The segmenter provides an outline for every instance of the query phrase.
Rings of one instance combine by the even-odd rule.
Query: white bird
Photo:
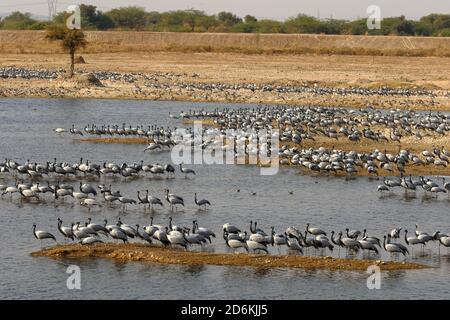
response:
[[[56,189],[55,187],[54,195],[55,199],[61,198],[60,197],[64,199],[66,196],[70,196],[73,197],[73,191],[69,189]]]
[[[418,229],[419,227],[416,223],[415,225],[415,232],[416,236],[418,236],[422,234],[427,234],[427,233]]]
[[[119,218],[117,225],[121,231],[125,233],[128,237],[133,238],[137,237],[137,233],[136,229],[135,229],[129,225],[125,224],[123,224]]]
[[[357,240],[350,238],[346,237],[342,238],[342,234],[341,233],[338,242],[340,243],[348,250],[356,251],[357,252],[361,248],[361,244]]]
[[[74,240],[73,227],[73,223],[71,227],[62,226],[63,221],[59,218],[58,219],[58,229],[62,235],[66,238],[68,238],[72,240]]]
[[[102,243],[103,241],[95,237],[91,236],[84,238],[81,239],[80,243],[83,245],[91,245],[95,243]]]
[[[75,229],[73,229],[73,232],[74,236],[81,240],[83,238],[85,238],[93,235],[98,236],[98,233],[93,229],[89,227],[80,227],[80,222],[77,222],[76,225]]]
[[[80,240],[87,237],[92,236],[85,231],[79,229],[79,223],[75,225],[74,225],[73,229],[73,233],[76,238]]]
[[[390,189],[385,185],[378,185],[377,190],[378,191],[382,193],[390,191]]]
[[[101,233],[106,236],[109,236],[109,231],[106,227],[107,220],[105,220],[105,226],[99,224],[91,223],[91,218],[88,218],[87,221],[87,225],[86,227],[93,229],[95,232],[100,233]]]
[[[162,244],[166,246],[172,243],[168,240],[168,239],[167,235],[168,231],[167,227],[165,230],[161,229],[156,230],[153,235],[153,238],[157,240],[162,243]]]
[[[152,195],[148,195],[147,193],[147,199],[151,206],[152,209],[153,207],[153,205],[157,205],[164,206],[161,200],[161,199],[158,198]]]
[[[119,201],[119,197],[115,196],[110,193],[105,193],[107,192],[103,193],[105,201],[109,204],[110,207],[111,205],[114,201]]]
[[[303,254],[303,250],[300,244],[299,243],[297,238],[286,238],[286,242],[285,243],[288,247],[291,250],[301,252],[299,253]]]
[[[210,229],[198,226],[197,220],[194,220],[193,223],[193,227],[196,227],[191,231],[194,233],[200,234],[209,240],[211,244],[211,240],[210,237],[216,237],[215,233]]]
[[[148,151],[152,151],[157,149],[161,149],[161,145],[153,142],[149,144],[144,150],[144,152],[148,150]]]
[[[100,205],[96,202],[96,200],[95,199],[85,198],[87,199],[83,199],[80,203],[80,205],[88,207],[89,212],[91,208],[91,207]]]
[[[402,253],[405,257],[407,253],[409,253],[407,249],[405,248],[401,248],[403,247],[398,244],[394,243],[387,243],[386,240],[386,236],[384,236],[383,246],[385,250],[391,254],[394,253]]]
[[[172,211],[174,206],[176,210],[177,209],[176,205],[182,205],[184,208],[184,201],[182,197],[173,194],[169,194],[169,189],[166,189],[166,199],[169,203]]]
[[[315,236],[320,235],[321,235],[321,234],[326,236],[327,235],[326,232],[318,228],[311,228],[309,222],[306,226],[306,230],[308,234],[309,233]]]
[[[244,248],[248,253],[249,251],[249,249],[246,243],[239,240],[233,239],[229,239],[231,240],[227,240],[227,242],[226,242],[229,247],[233,249]]]
[[[200,209],[203,205],[204,209],[205,211],[206,209],[206,205],[212,206],[211,205],[211,203],[207,200],[205,199],[197,200],[197,193],[195,193],[195,197],[194,199],[195,203]]]
[[[229,224],[231,223],[227,223],[223,225],[223,230],[224,230],[228,233],[238,233],[242,231],[237,227],[233,225]]]
[[[440,237],[439,240],[439,246],[442,245],[448,248],[450,247],[450,236],[443,236],[445,237]]]
[[[344,229],[346,230],[347,237],[353,239],[357,239],[361,234],[362,233],[358,230],[349,230],[348,228]]]
[[[78,192],[74,191],[75,192],[72,192],[73,197],[78,200],[82,200],[88,198],[88,195],[82,192]]]
[[[136,224],[136,229],[137,237],[138,237],[143,240],[149,242],[147,243],[152,243],[152,240],[150,235],[146,232],[140,233],[139,230],[139,226],[140,228],[139,224]]]
[[[36,192],[35,192],[30,189],[25,189],[19,188],[19,191],[23,198],[28,199],[34,198],[38,200],[39,200],[39,198]]]
[[[425,233],[418,235],[417,237],[419,240],[424,242],[424,244],[429,241],[433,241],[434,239],[431,235],[427,234],[423,234]]]
[[[277,247],[279,247],[283,245],[287,245],[287,235],[286,233],[282,234],[276,234],[274,230],[272,228],[272,233],[273,245],[277,245]]]
[[[261,234],[258,233],[254,233],[250,235],[249,240],[252,241],[267,245],[269,242],[270,244],[270,239],[269,239]]]
[[[185,174],[185,178],[187,178],[188,174],[191,174],[196,175],[195,171],[191,169],[187,168],[183,168],[183,163],[180,163],[180,171]]]
[[[122,240],[124,244],[125,243],[128,242],[128,238],[124,231],[123,231],[119,228],[109,228],[109,233],[113,239]]]
[[[189,233],[190,229],[188,228],[187,228],[182,232],[184,233],[184,237],[187,242],[192,245],[196,244],[198,245],[202,245],[208,241],[204,236],[198,233],[192,234]]]
[[[267,253],[268,255],[268,250],[266,245],[255,241],[249,240],[247,240],[246,243],[248,248],[252,250],[254,252],[259,251],[263,251]]]
[[[379,252],[376,246],[373,242],[367,240],[361,239],[363,240],[358,240],[362,249],[364,250],[373,251],[377,254],[379,254]]]
[[[405,244],[413,246],[419,244],[425,245],[426,242],[422,239],[419,239],[417,236],[413,237],[407,237],[408,230],[405,230]]]
[[[390,231],[390,236],[395,239],[396,238],[400,238],[400,231],[403,229],[401,228],[395,228]]]
[[[187,248],[187,242],[185,238],[183,233],[179,231],[169,231],[171,232],[167,233],[167,238],[173,247],[174,246],[178,245],[184,247],[186,250]]]
[[[41,249],[42,247],[42,240],[47,239],[53,239],[56,243],[56,239],[54,235],[48,232],[39,230],[36,230],[36,224],[33,224],[33,233],[36,239],[40,240],[41,244]]]

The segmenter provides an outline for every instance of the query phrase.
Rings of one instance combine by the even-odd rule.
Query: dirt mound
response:
[[[75,64],[85,64],[86,62],[83,57],[84,56],[79,56],[75,57],[75,61],[74,59]]]
[[[59,88],[70,89],[77,89],[77,90],[85,88],[104,87],[101,81],[92,73],[85,73],[81,74],[76,74],[71,78],[67,75],[62,77],[55,83]]]
[[[135,261],[153,263],[187,265],[217,265],[240,266],[263,268],[291,268],[314,269],[343,270],[366,270],[370,266],[376,264],[383,270],[421,269],[427,266],[415,263],[407,262],[381,261],[353,259],[347,259],[327,257],[317,257],[293,255],[281,255],[221,253],[205,252],[192,252],[160,247],[154,245],[134,244],[136,243],[125,244],[103,243],[90,246],[84,246],[77,244],[59,245],[30,254],[34,256],[57,258],[106,258],[116,260],[122,262]]]
[[[78,76],[76,80],[77,80],[77,83],[89,86],[103,87],[103,85],[99,79],[92,73],[87,73],[89,74],[83,74]]]

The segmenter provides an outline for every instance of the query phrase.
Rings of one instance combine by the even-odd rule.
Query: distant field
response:
[[[242,34],[192,33],[174,33],[99,31],[86,31],[87,38],[90,43],[84,53],[102,53],[140,51],[144,52],[161,51],[188,52],[221,52],[283,54],[329,54],[395,56],[437,56],[450,57],[450,38],[440,37],[410,37],[388,36],[362,36],[283,34]],[[0,35],[0,53],[42,53],[61,53],[59,46],[46,40],[44,31],[15,31],[1,30]]]

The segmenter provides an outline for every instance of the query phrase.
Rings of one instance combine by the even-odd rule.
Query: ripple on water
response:
[[[417,257],[413,261],[435,265],[435,269],[387,272],[382,274],[382,290],[368,290],[366,284],[367,274],[361,272],[313,271],[279,269],[269,270],[256,270],[251,268],[210,266],[199,267],[152,265],[133,263],[122,264],[106,260],[64,261],[30,257],[29,253],[39,248],[39,242],[34,239],[31,229],[33,222],[39,227],[56,233],[56,218],[61,217],[67,224],[71,221],[84,221],[89,217],[100,222],[105,218],[113,222],[120,216],[127,224],[148,223],[151,215],[135,209],[121,214],[119,208],[112,210],[103,207],[90,213],[69,201],[55,206],[51,200],[39,205],[23,203],[5,197],[0,200],[0,215],[5,226],[2,230],[0,269],[0,297],[7,299],[19,298],[118,299],[179,299],[183,298],[202,299],[210,298],[247,299],[363,298],[374,299],[409,298],[418,293],[425,298],[439,298],[448,293],[445,277],[449,274],[450,255]],[[221,227],[226,221],[247,228],[250,220],[258,220],[258,226],[268,231],[273,224],[277,232],[283,232],[287,226],[294,225],[303,230],[307,222],[327,230],[362,229],[367,227],[369,234],[378,236],[394,227],[401,226],[414,230],[414,222],[429,232],[449,229],[448,201],[443,198],[436,201],[422,201],[419,194],[415,199],[404,199],[402,193],[381,199],[375,190],[380,181],[360,178],[350,181],[341,178],[311,177],[290,169],[283,169],[275,176],[260,176],[258,168],[243,166],[215,166],[193,166],[197,173],[196,179],[186,179],[179,175],[175,180],[137,179],[117,186],[125,196],[134,197],[137,190],[148,190],[161,197],[165,187],[186,198],[186,208],[183,212],[169,213],[166,206],[154,214],[155,223],[165,224],[171,214],[178,225],[190,225],[193,219],[198,219],[200,224],[214,229],[218,234],[216,250],[226,250],[221,240]],[[195,108],[214,108],[222,104],[198,104],[183,102],[53,99],[0,99],[0,115],[2,119],[0,134],[3,155],[23,162],[29,159],[44,161],[56,157],[60,161],[77,162],[81,156],[99,164],[107,160],[131,163],[140,161],[166,163],[170,161],[170,153],[143,154],[141,145],[105,145],[75,142],[68,136],[57,136],[52,130],[57,127],[83,126],[89,123],[101,124],[126,122],[135,124],[180,125],[177,120],[168,118],[168,114]],[[82,287],[79,292],[66,289],[66,267],[73,263],[80,265],[82,273]],[[199,212],[193,203],[194,191],[214,204],[208,212]],[[437,246],[431,245],[429,249],[437,253]],[[234,108],[240,105],[225,105]],[[249,195],[253,190],[257,196]]]

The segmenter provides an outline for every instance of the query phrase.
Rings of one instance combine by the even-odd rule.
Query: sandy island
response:
[[[313,269],[344,270],[366,270],[370,266],[376,264],[384,271],[391,270],[418,269],[428,268],[428,266],[404,261],[404,262],[372,260],[348,259],[325,257],[317,257],[293,255],[280,255],[225,253],[193,252],[142,244],[122,244],[105,243],[86,246],[78,244],[59,245],[39,251],[30,254],[35,257],[66,258],[104,258],[111,259],[122,262],[133,261],[164,264],[195,265],[241,266],[261,268],[290,268]]]
[[[412,136],[402,138],[400,143],[393,141],[375,141],[363,137],[357,142],[353,142],[344,137],[334,139],[323,136],[316,136],[314,141],[310,140],[303,141],[301,145],[297,145],[291,142],[287,144],[291,147],[295,147],[302,149],[324,147],[328,149],[334,149],[346,151],[366,152],[367,153],[372,152],[377,149],[381,151],[397,154],[401,149],[406,149],[420,156],[423,150],[432,150],[436,146],[448,146],[450,143],[450,136],[432,135],[426,136],[419,140]],[[142,137],[121,137],[93,136],[89,137],[75,138],[74,141],[96,143],[119,144],[139,144],[146,145],[153,140]],[[450,166],[418,165],[408,163],[405,167],[405,174],[408,175],[450,176]],[[378,176],[396,176],[400,176],[400,173],[394,165],[392,171],[385,170],[378,167]],[[189,119],[182,119],[183,124],[191,124],[195,121],[201,121],[203,126],[217,126],[212,119],[195,120]],[[367,170],[360,170],[353,176],[377,176],[368,172]],[[317,175],[317,173],[301,166],[300,170],[306,173]],[[328,175],[343,176],[347,176],[346,172],[335,172]],[[374,129],[382,129],[383,133],[388,136],[389,134],[387,129],[375,126]],[[286,143],[282,142],[279,147]],[[359,125],[358,129],[363,129]],[[251,163],[246,159],[246,163]],[[285,167],[292,165],[284,165]]]

